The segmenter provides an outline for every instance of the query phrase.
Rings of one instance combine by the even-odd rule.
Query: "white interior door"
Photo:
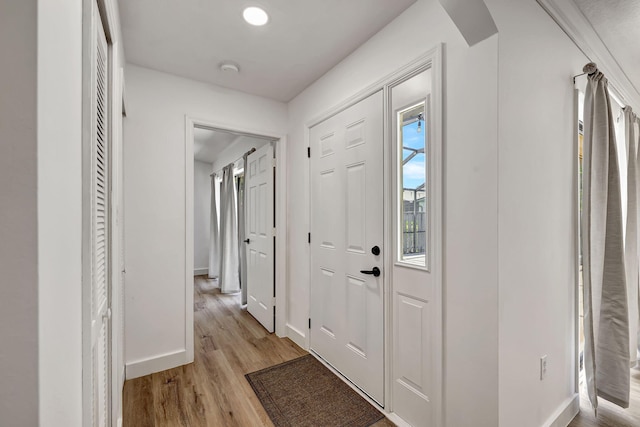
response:
[[[111,329],[110,292],[110,214],[110,147],[108,130],[110,125],[108,116],[109,106],[108,46],[97,6],[93,8],[93,26],[94,32],[92,53],[94,61],[92,73],[93,98],[92,103],[91,183],[91,202],[92,206],[91,225],[92,258],[91,277],[91,339],[92,373],[91,387],[92,393],[92,425],[98,427],[110,426],[110,383],[111,379],[110,338]]]
[[[274,287],[274,165],[273,147],[270,143],[249,154],[245,167],[246,227],[246,238],[245,242],[247,262],[247,310],[270,332],[274,331],[275,302]]]
[[[311,289],[310,348],[381,405],[384,405],[384,363],[383,352],[384,332],[383,293],[383,167],[383,97],[380,91],[310,129],[311,161]],[[375,268],[379,269],[380,275],[368,274]]]

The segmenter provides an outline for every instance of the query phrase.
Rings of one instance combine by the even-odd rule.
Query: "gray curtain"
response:
[[[632,368],[637,362],[638,340],[638,330],[639,308],[638,304],[639,268],[638,257],[639,253],[638,224],[638,202],[640,198],[638,144],[635,133],[635,126],[637,119],[631,108],[627,106],[624,110],[625,120],[625,138],[627,149],[627,214],[625,244],[625,261],[629,316],[629,363]]]
[[[247,173],[247,160],[248,154],[245,153],[243,157],[244,161],[245,174],[240,179],[238,199],[238,218],[239,240],[240,282],[241,280],[241,304],[247,304],[247,267],[246,248],[247,246],[244,242],[246,238],[245,217],[246,196],[245,189],[245,180]]]
[[[589,75],[585,96],[584,111],[583,201],[582,234],[583,238],[584,318],[585,347],[584,358],[588,394],[593,407],[597,410],[599,396],[625,408],[629,405],[630,378],[629,365],[629,331],[627,293],[624,253],[620,181],[613,122],[607,80],[599,71]]]
[[[209,278],[214,278],[219,276],[219,256],[220,252],[219,245],[220,247],[219,232],[219,219],[217,209],[217,189],[216,174],[211,174],[211,197],[210,220],[210,239],[209,252],[208,275]]]
[[[220,270],[219,282],[221,293],[234,293],[240,291],[238,248],[237,200],[236,190],[233,173],[234,163],[227,165],[223,170],[223,178],[221,188],[221,193],[220,208],[221,214],[220,219]]]

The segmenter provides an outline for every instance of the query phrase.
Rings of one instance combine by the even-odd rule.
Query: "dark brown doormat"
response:
[[[383,414],[376,409],[341,380],[314,357],[310,354],[293,360],[245,375],[269,416],[276,427],[312,427],[323,426],[367,427],[384,418]]]

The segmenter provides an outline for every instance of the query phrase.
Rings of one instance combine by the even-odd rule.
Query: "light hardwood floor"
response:
[[[569,427],[636,427],[640,426],[640,369],[636,368],[631,369],[631,382],[630,407],[625,410],[603,399],[599,399],[598,417],[596,418],[590,404],[587,396],[583,387],[581,387],[581,407],[580,412],[569,425]]]
[[[124,390],[124,412],[123,419],[125,427],[267,426],[273,425],[244,376],[248,373],[308,354],[291,341],[269,333],[239,305],[239,295],[222,295],[214,281],[198,275],[195,280],[194,312],[195,330],[195,360],[192,364],[127,381]],[[385,418],[374,426],[393,426]]]

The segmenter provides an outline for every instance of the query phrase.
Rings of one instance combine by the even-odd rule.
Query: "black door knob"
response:
[[[380,250],[379,246],[375,245],[377,246],[372,247],[371,251],[373,255],[377,255],[376,256],[380,254]]]
[[[381,273],[380,269],[377,267],[373,267],[373,269],[368,271],[369,270],[361,270],[360,272],[363,274],[373,275],[375,277],[379,277]]]
[[[248,238],[243,241],[248,244],[249,242],[250,244],[250,239]]]

